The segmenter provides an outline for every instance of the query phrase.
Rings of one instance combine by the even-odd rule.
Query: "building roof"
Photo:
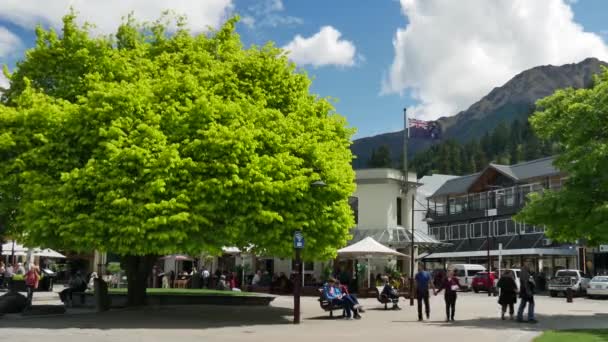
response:
[[[421,195],[425,198],[431,195],[439,189],[446,182],[451,179],[460,178],[459,176],[452,175],[436,174],[431,175],[422,177],[418,181],[418,183],[422,184],[417,190],[417,195]]]
[[[532,178],[543,176],[548,176],[561,173],[553,164],[556,156],[552,156],[512,165],[503,165],[490,163],[488,167],[482,172],[461,177],[449,180],[434,193],[431,197],[441,196],[451,194],[459,194],[468,192],[469,187],[488,169],[493,169],[510,178],[517,182],[523,181]]]
[[[467,189],[471,186],[481,173],[473,174],[452,179],[445,182],[431,197],[439,196],[443,195],[459,193],[463,193],[467,191]]]
[[[372,168],[368,169],[361,169],[355,170],[356,174],[356,182],[361,183],[380,181],[392,180],[394,181],[403,182],[404,178],[404,174],[402,170],[389,168]],[[416,183],[416,172],[408,172],[408,182],[412,183]]]

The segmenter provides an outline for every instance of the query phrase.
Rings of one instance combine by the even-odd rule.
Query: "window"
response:
[[[482,227],[481,223],[474,223],[470,225],[470,237],[473,238],[479,238],[483,236],[482,233]]]
[[[509,207],[514,205],[515,201],[514,190],[514,188],[509,188],[504,190],[504,197],[505,195],[504,201],[504,205]]]
[[[355,224],[358,224],[358,197],[351,196],[350,198],[349,196],[349,204],[353,213],[355,221]]]
[[[534,233],[534,231],[535,227],[531,225],[524,223],[523,222],[520,226],[521,232],[523,234],[530,234]]]
[[[505,220],[495,221],[495,235],[498,236],[502,236],[507,235],[507,221]]]
[[[466,224],[462,224],[458,226],[460,239],[466,239],[467,237],[467,226]]]
[[[398,197],[396,202],[397,208],[396,212],[397,218],[397,225],[402,226],[402,198]]]
[[[535,226],[534,228],[534,232],[539,233],[544,233],[545,231],[545,226]]]
[[[440,241],[444,241],[448,239],[447,233],[448,227],[441,227],[439,231],[439,239]]]
[[[480,270],[467,270],[467,276],[471,277],[476,275],[478,273],[482,271]]]
[[[457,240],[459,239],[459,235],[458,226],[450,226],[449,229],[450,236],[450,240]]]
[[[455,240],[466,239],[467,237],[467,225],[465,224],[460,224],[456,225],[449,226],[449,230],[450,240]]]
[[[480,206],[479,209],[484,210],[485,210],[488,208],[487,203],[487,194],[486,192],[479,194],[479,202]]]
[[[462,269],[456,269],[454,270],[455,276],[460,277],[464,277],[465,275],[465,271]]]
[[[439,240],[440,240],[441,231],[445,229],[445,227],[432,227],[430,231],[432,236],[436,239]]]
[[[515,222],[512,220],[506,220],[506,229],[507,235],[517,235],[517,227],[516,222]]]
[[[491,235],[490,232],[491,227],[490,226],[490,222],[486,221],[481,223],[482,231],[482,237],[486,237],[490,235]]]

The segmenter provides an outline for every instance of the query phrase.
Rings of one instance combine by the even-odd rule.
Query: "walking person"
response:
[[[430,319],[429,292],[429,286],[435,289],[432,283],[432,279],[431,275],[425,268],[424,264],[419,264],[419,268],[418,272],[415,276],[416,289],[417,301],[418,317],[418,321],[423,321],[422,310],[422,303],[424,302],[426,316],[427,320]]]
[[[519,307],[517,315],[517,321],[521,323],[526,321],[523,320],[523,314],[527,304],[528,309],[527,322],[529,323],[537,323],[534,314],[535,305],[534,298],[534,289],[535,285],[531,276],[527,265],[522,267],[520,281],[520,297],[521,301]]]
[[[498,281],[497,286],[500,291],[498,303],[501,305],[501,319],[505,321],[505,314],[508,306],[510,319],[513,320],[514,316],[514,305],[517,300],[517,285],[514,279],[513,271],[507,269],[502,275]]]
[[[33,292],[38,288],[40,277],[37,266],[35,264],[31,264],[28,271],[25,276],[25,282],[27,293],[27,300],[26,309],[29,309],[31,307],[33,298]]]
[[[445,290],[444,294],[444,298],[446,307],[446,322],[452,321],[453,323],[455,320],[455,309],[457,296],[457,292],[461,286],[458,278],[454,276],[454,270],[449,270],[447,275],[440,287],[437,291],[433,291],[435,296],[442,291]]]

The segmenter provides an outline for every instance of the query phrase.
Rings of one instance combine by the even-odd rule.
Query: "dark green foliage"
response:
[[[553,140],[541,140],[534,134],[529,123],[522,123],[516,120],[508,126],[504,123],[499,124],[493,131],[485,134],[479,139],[473,139],[464,144],[451,139],[435,145],[423,152],[417,154],[412,160],[411,167],[417,171],[419,177],[433,173],[463,175],[481,171],[491,162],[499,164],[510,165],[555,154],[560,150]]]
[[[376,149],[372,151],[372,155],[368,161],[368,168],[388,168],[393,167],[389,149],[387,145],[381,145]]]

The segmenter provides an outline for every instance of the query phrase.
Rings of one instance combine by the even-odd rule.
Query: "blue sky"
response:
[[[356,138],[397,130],[402,127],[402,107],[408,107],[412,116],[427,119],[453,115],[466,108],[491,90],[525,69],[542,64],[562,64],[576,62],[590,56],[608,59],[606,14],[608,10],[608,2],[601,0],[549,0],[539,1],[517,0],[400,0],[357,1],[337,0],[258,0],[152,0],[54,0],[52,4],[39,0],[2,0],[0,4],[0,64],[8,64],[10,69],[34,41],[33,28],[37,22],[47,26],[59,26],[61,16],[70,5],[74,6],[86,20],[97,23],[101,32],[111,32],[123,14],[131,11],[144,20],[155,18],[163,9],[172,8],[189,16],[194,30],[202,30],[208,25],[216,27],[229,16],[238,13],[243,19],[238,29],[245,44],[263,44],[271,39],[278,46],[289,48],[295,62],[314,79],[312,89],[317,95],[337,98],[336,109],[358,130]]]

